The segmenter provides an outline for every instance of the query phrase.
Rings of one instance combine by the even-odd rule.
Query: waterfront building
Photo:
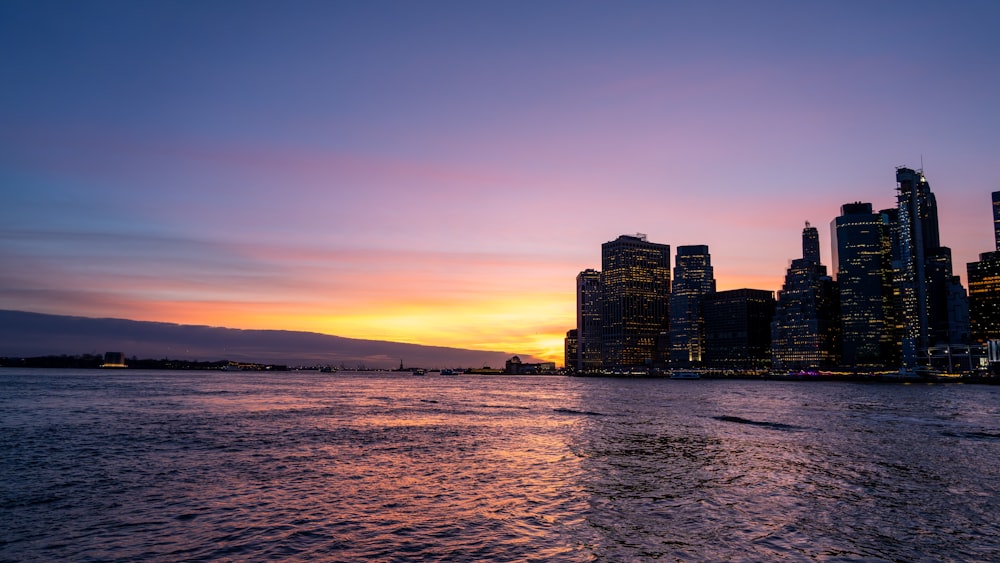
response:
[[[970,341],[984,344],[990,341],[1000,341],[1000,190],[992,193],[992,197],[996,251],[982,253],[978,262],[967,263],[968,292],[970,327]],[[1000,348],[1000,342],[991,345],[996,349]]]
[[[514,356],[506,361],[503,373],[510,375],[526,375],[553,374],[556,370],[554,362],[528,363],[524,363],[518,356]]]
[[[575,370],[576,368],[578,355],[578,329],[572,329],[567,331],[564,343],[564,368],[568,370]]]
[[[888,228],[882,213],[874,213],[870,203],[856,202],[842,205],[840,215],[831,222],[832,258],[838,292],[842,351],[841,362],[843,366],[875,368],[898,365],[893,317],[893,303],[891,257]]]
[[[985,343],[992,340],[1000,341],[1000,251],[980,253],[980,261],[967,263],[968,279],[968,291],[971,340],[980,343]]]
[[[601,326],[602,304],[601,294],[602,290],[600,272],[593,269],[588,269],[579,273],[576,280],[577,296],[577,354],[572,365],[577,371],[582,373],[599,371],[602,366],[602,354],[601,350],[602,332]],[[567,367],[572,364],[567,363]]]
[[[716,286],[708,245],[677,246],[670,299],[670,328],[669,339],[671,367],[697,367],[701,365],[704,346],[704,320],[701,314],[701,303],[704,297],[715,292]]]
[[[771,340],[770,325],[775,309],[775,297],[772,291],[753,289],[738,289],[711,293],[703,297],[701,311],[704,322],[704,347],[702,362],[704,367],[723,371],[754,372],[767,370],[771,363]]]
[[[904,167],[896,169],[897,191],[897,238],[892,257],[895,290],[898,294],[900,320],[902,325],[901,354],[903,366],[910,367],[924,363],[928,349],[935,345],[962,344],[968,333],[962,326],[963,320],[968,314],[963,312],[963,297],[959,280],[952,275],[951,250],[940,245],[940,240],[936,199],[923,173]]]
[[[812,249],[812,241],[815,231],[807,222],[803,234],[803,258],[793,260],[786,273],[785,280],[777,300],[774,318],[771,324],[772,366],[777,370],[827,369],[838,365],[840,353],[838,307],[835,282],[827,275],[826,267],[818,262]]]
[[[649,242],[644,234],[621,236],[602,245],[602,271],[600,276],[602,292],[602,359],[604,368],[611,369],[658,366],[663,364],[667,355],[662,346],[663,334],[669,334],[670,258],[670,246]]]

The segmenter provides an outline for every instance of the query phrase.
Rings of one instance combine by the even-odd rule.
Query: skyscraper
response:
[[[701,364],[704,345],[704,325],[700,305],[705,296],[715,292],[715,281],[708,246],[704,245],[677,246],[675,261],[674,276],[670,298],[670,363],[672,367],[695,367]]]
[[[967,331],[961,328],[962,320],[967,314],[962,312],[963,298],[959,280],[953,276],[950,248],[940,246],[940,241],[936,200],[923,173],[904,167],[896,169],[898,218],[896,247],[893,252],[894,282],[900,305],[898,312],[903,327],[902,340],[902,364],[907,367],[923,364],[929,347],[936,344],[960,344]]]
[[[980,253],[980,261],[967,263],[968,279],[969,314],[971,329],[971,340],[980,343],[984,343],[991,340],[1000,340],[1000,251]]]
[[[602,312],[602,354],[604,367],[611,369],[654,366],[663,362],[667,354],[658,345],[669,330],[670,262],[670,246],[648,242],[644,234],[621,236],[602,245],[602,265],[601,282],[603,303]]]
[[[996,251],[982,253],[978,262],[967,263],[969,309],[971,342],[985,343],[992,340],[1000,341],[1000,191],[992,193],[993,210],[996,242]]]
[[[899,364],[894,352],[895,342],[892,326],[892,284],[889,234],[882,215],[874,213],[870,203],[857,202],[841,206],[841,215],[835,218],[831,225],[833,265],[836,270],[836,279],[840,302],[840,315],[842,342],[842,363],[846,366],[882,367]]]
[[[600,272],[588,268],[577,275],[577,352],[576,360],[572,365],[579,373],[591,372],[600,370],[602,363],[601,348],[602,332],[601,325],[602,305],[601,294],[602,290]]]
[[[751,289],[739,289],[712,293],[704,297],[702,306],[705,328],[705,338],[703,366],[714,369],[748,372],[769,369],[771,362],[771,337],[770,324],[775,311],[775,300],[773,291]]]
[[[815,227],[812,227],[810,223],[806,220],[802,236],[802,255],[803,259],[811,261],[816,264],[820,264],[820,247],[818,231]]]
[[[996,251],[1000,251],[1000,191],[992,192],[992,201],[994,224],[996,247]]]
[[[572,329],[567,331],[564,343],[564,367],[568,370],[575,370],[578,359],[578,329]]]
[[[807,224],[803,232],[803,258],[793,260],[786,273],[785,281],[778,296],[774,318],[771,324],[772,363],[774,368],[781,370],[831,368],[838,363],[840,351],[836,288],[833,281],[826,273],[826,267],[811,258],[819,253],[814,250],[813,240],[817,237],[816,229]]]

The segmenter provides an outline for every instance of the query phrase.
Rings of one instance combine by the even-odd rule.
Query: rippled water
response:
[[[273,373],[25,370],[0,368],[0,560],[189,561],[307,560],[672,561],[998,561],[1000,551],[1000,387],[961,385],[889,385],[800,382],[639,380],[293,372]]]

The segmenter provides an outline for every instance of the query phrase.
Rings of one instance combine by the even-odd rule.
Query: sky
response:
[[[803,222],[819,227],[824,261],[830,267],[830,224],[844,202],[868,201],[878,209],[895,206],[895,167],[923,168],[939,204],[942,243],[953,249],[956,274],[965,280],[967,262],[994,248],[989,194],[1000,187],[994,168],[1000,151],[999,2],[843,1],[367,1],[3,1],[0,10],[0,309],[255,329],[304,330],[349,337],[509,352],[562,363],[563,337],[575,324],[575,276],[586,268],[600,269],[600,245],[623,234],[645,233],[653,243],[709,245],[719,289],[779,289],[790,260],[800,256]]]

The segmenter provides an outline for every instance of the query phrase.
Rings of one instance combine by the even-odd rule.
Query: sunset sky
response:
[[[1000,2],[784,1],[619,2],[549,1],[33,1],[4,0],[0,12],[0,309],[233,327],[302,330],[352,337],[503,351],[562,362],[562,339],[575,324],[575,275],[585,268],[600,268],[600,245],[622,234],[645,233],[653,243],[709,245],[719,288],[779,289],[789,260],[800,256],[800,233],[806,219],[819,228],[824,262],[829,266],[830,223],[843,203],[869,200],[877,209],[895,206],[895,167],[923,168],[940,205],[942,243],[951,247],[964,286],[967,262],[993,247],[990,191],[1000,190]]]

